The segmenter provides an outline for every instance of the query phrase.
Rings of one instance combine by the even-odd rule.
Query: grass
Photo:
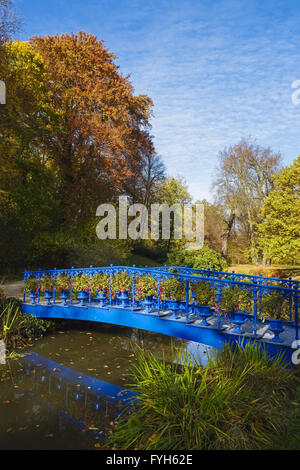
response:
[[[299,403],[300,381],[299,372],[288,370],[280,357],[271,362],[266,352],[261,350],[256,346],[247,345],[243,348],[240,344],[234,351],[229,345],[225,345],[222,353],[204,367],[199,364],[194,364],[189,356],[181,351],[180,364],[176,361],[170,362],[159,360],[151,353],[138,349],[136,353],[139,360],[132,370],[133,383],[130,388],[138,393],[137,403],[125,410],[109,440],[109,445],[118,449],[172,450],[243,450],[285,448],[300,449],[299,435],[300,411]]]
[[[46,320],[40,319],[28,314],[24,314],[21,309],[21,301],[15,298],[11,298],[3,296],[0,299],[0,337],[5,343],[9,355],[12,354],[15,349],[26,345],[29,339],[37,338],[42,336],[50,329],[54,326],[53,322]]]
[[[237,265],[231,266],[225,271],[230,272],[233,270],[237,273],[245,274],[256,275],[262,274],[263,276],[270,277],[283,278],[287,278],[291,277],[291,278],[296,280],[300,280],[300,266],[297,265],[293,266],[292,265],[288,266],[282,265],[267,266],[257,265],[259,266],[248,264],[241,264]]]

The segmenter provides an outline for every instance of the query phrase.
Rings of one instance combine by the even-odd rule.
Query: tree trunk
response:
[[[221,253],[224,258],[227,258],[228,250],[228,244],[230,237],[231,232],[235,219],[236,216],[234,211],[231,211],[230,214],[229,219],[226,223],[226,228],[223,233],[222,236],[222,253]]]

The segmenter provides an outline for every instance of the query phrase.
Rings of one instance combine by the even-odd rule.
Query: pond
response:
[[[71,450],[75,449],[86,450],[103,448],[106,436],[111,432],[123,403],[132,398],[126,389],[130,383],[130,369],[135,363],[134,345],[138,345],[146,350],[151,351],[160,359],[163,354],[167,360],[171,359],[171,347],[179,348],[183,346],[185,350],[190,352],[194,359],[205,366],[210,356],[217,353],[216,349],[209,346],[132,328],[83,323],[68,329],[63,328],[42,338],[24,352],[23,358],[7,360],[0,366],[0,450],[27,449],[59,449]]]

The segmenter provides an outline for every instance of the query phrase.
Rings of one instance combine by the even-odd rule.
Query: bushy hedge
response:
[[[200,250],[185,250],[175,251],[168,254],[168,265],[177,266],[186,266],[190,268],[203,269],[207,269],[219,271],[223,271],[227,266],[225,259],[216,251],[204,245]]]

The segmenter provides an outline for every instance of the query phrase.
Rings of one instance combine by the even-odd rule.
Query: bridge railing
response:
[[[202,275],[206,277],[210,277],[227,280],[240,281],[249,281],[256,282],[262,285],[279,285],[283,287],[299,289],[300,291],[300,281],[290,278],[281,278],[262,276],[262,274],[257,275],[253,275],[244,273],[237,273],[234,271],[229,272],[212,270],[208,269],[202,269],[190,268],[186,266],[173,266],[163,265],[165,266],[156,267],[156,269],[160,271],[165,271],[170,269],[174,269],[181,273],[197,275]]]
[[[164,305],[164,300],[162,294],[166,279],[175,279],[182,285],[181,298],[177,299],[185,313],[187,322],[189,323],[195,302],[194,288],[202,281],[214,291],[215,302],[214,309],[217,320],[217,327],[221,329],[221,319],[225,312],[222,302],[228,290],[238,288],[243,291],[248,292],[251,297],[251,311],[249,317],[253,322],[253,335],[257,336],[258,322],[262,317],[262,305],[265,295],[278,295],[285,299],[289,309],[287,321],[295,327],[295,340],[299,339],[298,331],[299,327],[299,299],[300,283],[291,279],[287,280],[260,276],[245,275],[206,270],[190,269],[186,267],[171,266],[138,268],[134,266],[117,266],[111,265],[104,267],[98,267],[59,269],[30,271],[24,270],[24,303],[26,299],[26,284],[29,279],[36,279],[37,287],[35,292],[37,303],[40,304],[41,288],[41,282],[47,276],[53,280],[51,299],[54,305],[57,300],[56,293],[57,289],[56,283],[60,276],[69,276],[70,284],[68,297],[69,305],[73,305],[75,294],[79,291],[74,289],[74,280],[81,276],[89,278],[91,282],[96,274],[106,274],[109,279],[109,284],[106,295],[106,302],[111,306],[115,305],[115,294],[113,286],[114,275],[124,272],[130,280],[130,288],[128,283],[126,288],[129,293],[127,305],[134,307],[138,304],[136,284],[140,276],[147,276],[156,281],[156,293],[152,292],[152,298],[153,304],[159,314]],[[94,302],[92,289],[88,289],[88,305]]]

